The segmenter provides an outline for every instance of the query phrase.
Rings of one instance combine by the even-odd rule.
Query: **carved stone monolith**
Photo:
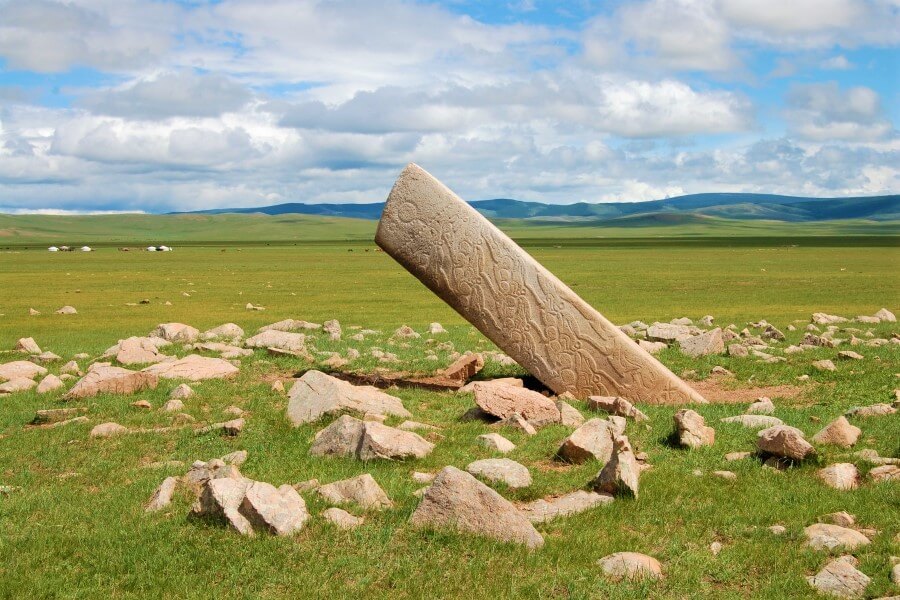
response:
[[[703,398],[581,298],[463,200],[418,165],[409,164],[396,181],[386,203],[375,238],[377,244],[516,361],[556,393],[570,392],[581,399],[590,395],[621,396],[633,401],[660,404],[703,403]]]

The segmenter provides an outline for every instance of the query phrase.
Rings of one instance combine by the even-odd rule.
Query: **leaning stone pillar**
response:
[[[570,392],[581,399],[590,395],[621,396],[633,401],[661,404],[706,402],[700,395],[616,327],[463,200],[420,167],[412,163],[404,169],[390,193],[377,230],[376,243],[517,362],[556,393]]]

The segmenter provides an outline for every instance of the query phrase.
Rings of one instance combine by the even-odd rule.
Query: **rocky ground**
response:
[[[615,596],[692,596],[684,587],[689,579],[707,596],[824,594],[852,599],[900,593],[900,383],[897,358],[900,340],[894,315],[885,308],[870,316],[844,317],[817,312],[806,322],[718,324],[713,316],[659,323],[631,322],[620,329],[697,387],[711,404],[680,407],[647,406],[627,397],[552,395],[471,329],[449,332],[438,323],[386,331],[287,318],[250,332],[231,322],[202,332],[184,323],[169,323],[117,342],[101,353],[58,356],[32,337],[22,337],[0,360],[0,412],[6,411],[0,441],[9,466],[0,465],[0,548],[21,545],[16,520],[38,518],[67,502],[52,484],[74,480],[104,507],[104,495],[125,491],[118,509],[145,523],[164,523],[177,537],[274,539],[269,544],[315,545],[308,536],[359,535],[391,540],[394,559],[421,544],[437,544],[453,557],[510,552],[539,571],[550,568],[540,556],[564,557],[569,543],[580,552],[581,575],[560,574],[550,595],[581,595],[591,589]],[[747,548],[754,545],[794,558],[785,572]],[[354,545],[355,538],[341,539],[328,552],[332,559]],[[711,569],[692,574],[692,556],[702,555]],[[70,562],[91,571],[82,547]],[[612,540],[593,546],[587,540],[591,533]],[[398,595],[416,597],[407,580]],[[142,489],[131,480],[154,481],[152,489]],[[544,589],[538,586],[518,590],[526,596]],[[20,584],[30,579],[0,571]],[[195,448],[222,453],[189,455]],[[789,492],[774,499],[770,491],[779,488]],[[58,319],[78,312],[65,306]],[[655,507],[648,526],[647,505]]]

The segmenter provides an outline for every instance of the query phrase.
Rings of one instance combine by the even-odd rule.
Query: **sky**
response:
[[[705,192],[757,192],[823,197],[900,193],[900,0],[666,0],[553,2],[540,0],[422,2],[359,0],[0,0],[0,211],[179,211],[298,202],[382,202],[403,165],[416,161],[466,199],[509,198],[552,203],[638,201]]]

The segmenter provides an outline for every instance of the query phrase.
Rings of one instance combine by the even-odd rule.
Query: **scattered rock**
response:
[[[238,340],[244,337],[245,333],[241,327],[233,323],[226,323],[217,327],[207,330],[200,335],[200,339],[208,341],[222,339],[234,341]]]
[[[757,429],[783,425],[783,422],[777,417],[762,415],[739,415],[720,419],[721,422],[728,423],[736,423],[748,428]]]
[[[192,354],[180,359],[170,359],[143,369],[142,373],[150,373],[165,379],[186,379],[190,381],[199,381],[209,379],[227,378],[235,375],[240,371],[233,364],[223,359],[207,357]]]
[[[848,319],[839,316],[831,315],[824,313],[813,313],[811,322],[820,325],[830,325],[835,324],[844,323],[848,321]]]
[[[823,523],[816,523],[805,528],[804,533],[807,539],[806,544],[816,550],[832,550],[838,548],[846,550],[853,550],[861,546],[869,544],[870,540],[860,532],[836,525]]]
[[[364,519],[355,516],[340,508],[332,507],[322,512],[321,515],[324,519],[341,529],[346,530],[351,530],[363,524]]]
[[[553,401],[537,392],[508,385],[485,385],[479,382],[475,386],[475,401],[479,408],[485,412],[501,419],[505,419],[515,413],[519,414],[533,426],[538,427],[551,423],[560,422],[560,412]]]
[[[725,470],[716,470],[711,473],[713,476],[728,480],[736,480],[737,476],[734,472]]]
[[[638,497],[640,467],[636,459],[626,436],[617,436],[614,440],[613,452],[609,460],[592,483],[595,491],[604,492],[615,495],[620,494]]]
[[[178,481],[178,477],[167,477],[153,493],[145,508],[145,512],[154,512],[162,509],[170,504]]]
[[[505,454],[514,450],[516,446],[510,441],[501,435],[496,433],[480,435],[476,438],[479,444],[489,449],[497,451]]]
[[[161,338],[167,341],[189,343],[195,342],[199,336],[199,332],[197,329],[185,324],[179,323],[165,323],[157,326],[149,335],[153,337]]]
[[[198,434],[204,434],[214,432],[220,432],[225,435],[233,437],[239,435],[246,423],[245,418],[239,418],[233,420],[211,424],[197,431]]]
[[[861,433],[861,429],[855,426],[851,425],[845,417],[841,416],[826,426],[812,437],[812,441],[817,443],[834,445],[846,448],[853,446],[857,441]]]
[[[401,460],[409,458],[422,458],[428,455],[435,446],[417,434],[387,426],[378,422],[364,422],[362,440],[358,452],[358,458],[362,460],[384,459]]]
[[[649,353],[654,355],[663,350],[669,346],[664,342],[657,342],[640,339],[636,341],[640,347]]]
[[[422,336],[407,325],[403,325],[395,331],[392,337],[403,338],[419,338]]]
[[[148,410],[153,408],[150,402],[144,399],[142,399],[131,403],[131,407],[132,406],[136,408],[146,409]]]
[[[560,413],[560,423],[567,427],[572,427],[576,428],[582,425],[586,421],[580,411],[573,407],[565,401],[557,399],[556,406]]]
[[[543,545],[543,539],[528,519],[503,497],[468,473],[448,465],[439,472],[431,486],[426,491],[419,505],[410,518],[410,523],[416,527],[444,528],[486,536],[503,541],[523,544],[532,549]]]
[[[851,528],[856,524],[856,520],[854,516],[844,511],[827,514],[823,518],[832,524],[847,528]]]
[[[33,425],[41,425],[60,422],[68,420],[78,415],[87,411],[87,408],[69,408],[45,409],[37,410],[35,416],[30,423]]]
[[[263,531],[280,536],[292,535],[301,529],[309,517],[304,500],[290,485],[283,485],[277,488],[265,482],[253,481],[246,488],[244,497],[238,509],[256,531]]]
[[[870,470],[868,474],[869,478],[876,483],[884,481],[900,481],[900,466],[893,464],[881,465]]]
[[[601,558],[597,563],[605,574],[615,580],[661,579],[662,575],[662,568],[659,562],[653,557],[643,554],[632,552],[619,552]]]
[[[612,457],[614,432],[609,422],[598,418],[594,418],[587,421],[581,426],[570,434],[562,443],[556,454],[562,459],[575,464],[579,464],[593,458],[605,464]]]
[[[733,452],[725,454],[725,460],[730,462],[744,459],[749,458],[753,454],[750,452],[742,451],[740,452]]]
[[[771,415],[775,410],[775,406],[769,397],[761,397],[749,406],[746,412],[748,414],[758,414]]]
[[[30,390],[36,386],[36,382],[31,379],[21,377],[17,377],[0,384],[0,395],[2,395],[24,391]]]
[[[721,328],[716,328],[708,332],[678,340],[682,353],[692,357],[697,357],[723,353],[725,349]]]
[[[413,416],[404,408],[401,399],[389,395],[371,386],[356,386],[315,370],[310,370],[294,383],[290,391],[286,417],[295,426],[315,421],[328,414],[333,414],[348,410],[364,413],[388,415],[407,418]]]
[[[498,459],[489,459],[477,460],[471,463],[466,467],[466,471],[493,483],[500,482],[513,489],[523,488],[531,485],[532,481],[531,475],[526,467],[515,461],[504,458]]]
[[[873,315],[881,321],[888,322],[892,322],[892,323],[897,321],[896,316],[892,312],[885,308],[882,308],[877,312]]]
[[[180,384],[170,392],[169,397],[170,400],[184,400],[189,398],[194,395],[194,392],[190,386],[185,383]]]
[[[806,578],[810,585],[822,594],[851,599],[864,597],[866,588],[871,581],[869,577],[855,568],[858,562],[853,556],[843,556],[829,562],[815,575]]]
[[[338,320],[328,320],[323,324],[323,328],[324,332],[329,334],[330,341],[338,341],[341,339],[342,331],[341,326]]]
[[[815,450],[805,439],[802,431],[796,428],[784,425],[777,425],[763,430],[758,433],[757,446],[760,451],[779,457],[787,458],[792,460],[801,461],[808,457],[816,454]]]
[[[847,351],[841,351],[837,354],[838,359],[845,360],[861,360],[865,357],[853,351],[845,350]]]
[[[897,409],[885,403],[880,403],[863,407],[854,407],[845,413],[847,416],[862,417],[884,416],[896,413]]]
[[[51,392],[64,387],[64,382],[52,374],[48,374],[38,385],[36,391],[41,394]]]
[[[690,326],[668,324],[662,323],[653,323],[647,330],[647,338],[649,341],[664,342],[668,343],[689,337],[693,334]]]
[[[556,518],[580,513],[595,507],[613,502],[613,496],[606,494],[600,494],[588,491],[579,490],[558,497],[547,499],[539,499],[518,507],[520,511],[531,523],[543,523]]]
[[[483,356],[479,353],[468,353],[461,356],[442,372],[442,376],[452,380],[456,380],[464,382],[469,380],[476,374],[481,371],[484,366],[484,361]]]
[[[14,348],[14,351],[33,355],[41,354],[42,351],[32,336],[27,338],[20,338],[17,342]]]
[[[428,331],[430,335],[435,335],[447,333],[446,329],[440,324],[440,323],[434,322],[429,325]]]
[[[835,371],[836,369],[835,364],[830,360],[826,359],[824,360],[813,361],[812,366],[816,369],[822,371]]]
[[[267,330],[245,340],[244,345],[248,348],[275,348],[291,352],[304,352],[306,348],[305,342],[307,337],[303,334],[286,332],[275,330]]]
[[[639,410],[628,400],[622,397],[608,396],[590,396],[587,402],[589,408],[595,410],[600,410],[613,415],[632,418],[636,421],[640,422],[649,420],[646,414]]]
[[[115,346],[107,351],[106,356],[114,356],[116,361],[125,365],[157,363],[170,358],[170,357],[159,352],[156,338],[140,337],[131,337],[122,340]]]
[[[749,357],[749,351],[746,347],[741,344],[736,343],[734,344],[729,344],[727,350],[728,355],[734,357]]]
[[[129,394],[147,389],[155,389],[158,384],[157,374],[144,371],[133,371],[118,367],[114,367],[104,363],[94,363],[86,375],[73,386],[63,398],[71,400],[91,397],[101,393],[122,394]]]
[[[66,305],[54,312],[57,314],[64,315],[68,315],[77,314],[77,310],[74,307]]]
[[[704,446],[712,446],[715,439],[715,431],[712,427],[706,426],[704,418],[698,413],[690,409],[681,409],[674,414],[674,421],[679,444],[684,447],[692,448],[696,448]]]
[[[27,361],[13,361],[4,364],[0,364],[0,380],[7,381],[19,378],[32,379],[40,375],[44,375],[48,372],[46,368]]]
[[[119,424],[112,422],[107,422],[96,426],[91,430],[89,436],[93,438],[104,438],[117,436],[128,432],[127,428]]]
[[[335,504],[355,503],[364,508],[378,509],[390,507],[394,505],[383,490],[371,475],[367,473],[352,478],[338,481],[318,487],[315,491],[327,501]]]
[[[197,501],[192,510],[192,515],[225,523],[243,535],[251,536],[254,534],[253,527],[240,510],[247,489],[252,481],[242,478],[238,473],[237,477],[223,477],[206,480],[203,484]]]
[[[773,535],[782,535],[787,532],[784,526],[775,524],[767,528]]]
[[[840,490],[850,490],[858,488],[859,477],[859,473],[856,467],[851,463],[837,463],[821,469],[817,471],[817,477],[824,483],[830,487]]]

